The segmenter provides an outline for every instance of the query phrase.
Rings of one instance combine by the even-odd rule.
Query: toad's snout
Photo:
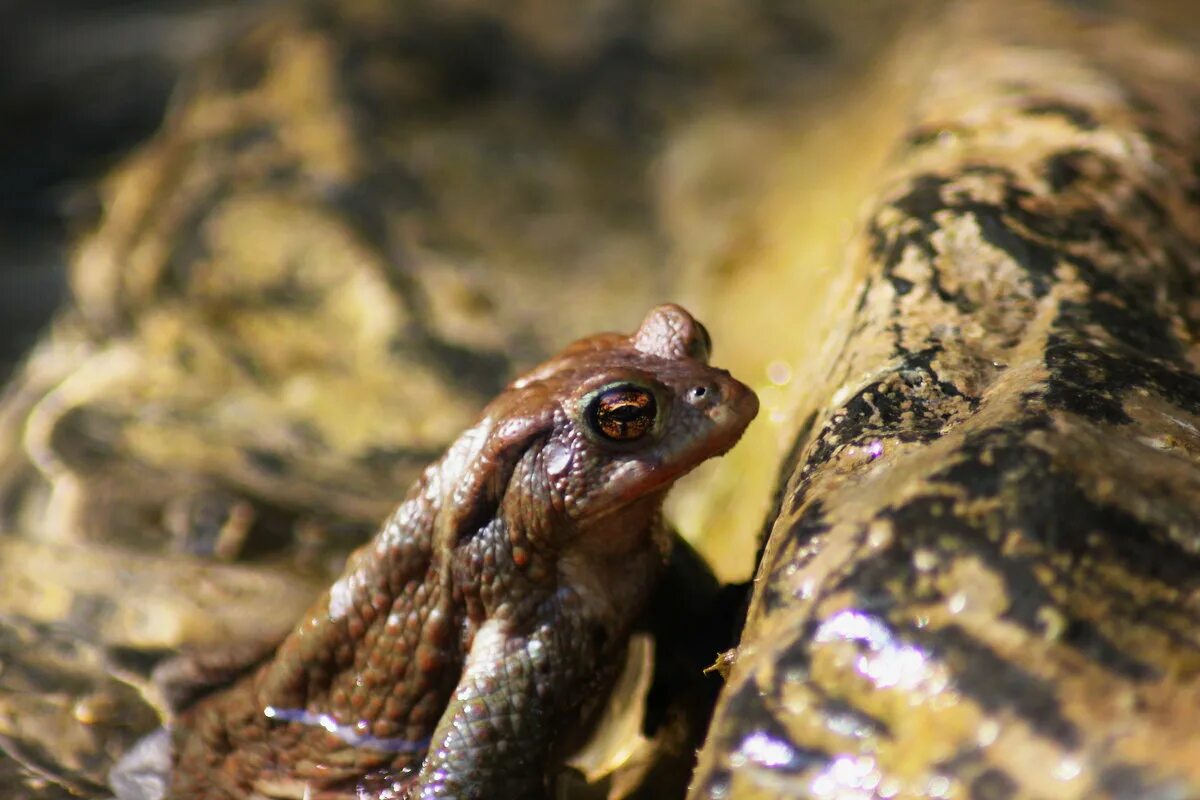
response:
[[[713,370],[711,375],[690,385],[685,391],[684,396],[687,403],[697,410],[703,412],[719,429],[723,429],[736,440],[759,411],[759,400],[750,388],[733,377],[726,370]]]

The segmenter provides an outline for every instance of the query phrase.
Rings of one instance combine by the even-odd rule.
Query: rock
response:
[[[1124,25],[1076,18],[1060,9],[1025,3],[1018,10],[986,3],[960,7],[949,22],[944,49],[887,181],[852,244],[850,265],[861,285],[784,472],[741,643],[693,782],[691,797],[1164,798],[1200,795],[1200,377],[1195,339],[1200,312],[1194,296],[1200,269],[1200,58]]]

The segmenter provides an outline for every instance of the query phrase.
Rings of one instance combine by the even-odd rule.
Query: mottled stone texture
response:
[[[894,170],[853,242],[847,269],[859,270],[861,288],[830,353],[828,374],[786,464],[743,638],[693,783],[692,797],[1182,798],[1200,796],[1200,386],[1194,340],[1200,315],[1195,286],[1200,267],[1200,59],[1132,29],[1037,7],[994,3],[957,9],[913,125],[899,145]]]

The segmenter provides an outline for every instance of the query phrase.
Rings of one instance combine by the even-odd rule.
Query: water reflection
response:
[[[931,686],[930,682],[934,677],[929,662],[929,655],[919,647],[897,640],[890,628],[880,619],[859,610],[853,609],[840,612],[824,622],[817,631],[814,642],[821,644],[843,641],[864,644],[868,651],[855,661],[856,670],[880,689],[894,688],[909,691],[923,687],[930,692],[941,691],[945,682],[938,681],[939,685]]]
[[[303,709],[285,709],[272,706],[266,706],[263,713],[267,718],[284,722],[295,722],[321,728],[334,735],[351,746],[396,753],[422,752],[427,749],[430,743],[430,739],[412,740],[395,737],[379,737],[364,732],[370,725],[369,721],[361,720],[353,725],[342,724],[330,714],[314,712]]]
[[[797,752],[788,742],[762,731],[756,731],[744,739],[739,749],[739,753],[752,763],[762,767],[787,770],[796,768],[800,760]]]
[[[843,755],[833,759],[825,769],[812,781],[811,790],[816,797],[838,798],[840,800],[870,800],[879,796],[875,791],[880,785],[882,776],[875,759],[871,757]]]

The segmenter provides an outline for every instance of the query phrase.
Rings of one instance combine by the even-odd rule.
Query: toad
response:
[[[601,334],[577,342],[508,386],[440,459],[428,467],[373,540],[352,555],[342,576],[324,593],[270,657],[231,684],[183,709],[171,727],[175,762],[169,794],[178,798],[304,797],[519,798],[546,796],[550,772],[585,735],[622,662],[629,635],[673,546],[661,516],[664,497],[676,479],[734,445],[759,408],[755,394],[727,372],[708,365],[711,342],[703,326],[678,305],[655,307],[633,335]]]

